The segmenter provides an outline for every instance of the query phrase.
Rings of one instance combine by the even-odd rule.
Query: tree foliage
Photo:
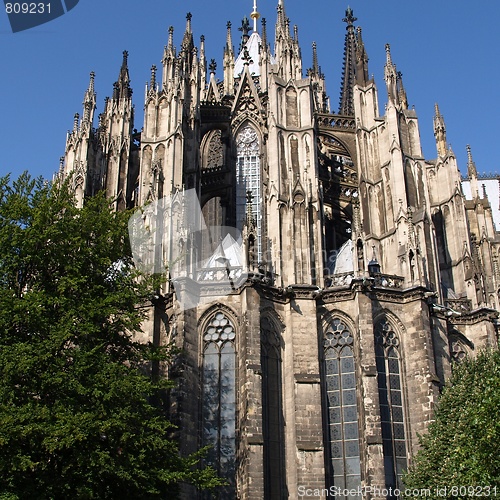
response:
[[[167,349],[134,341],[132,333],[140,331],[146,303],[154,285],[149,279],[139,279],[132,264],[127,236],[127,213],[115,213],[104,196],[97,196],[87,201],[82,209],[76,209],[68,186],[47,185],[24,174],[12,184],[8,178],[0,179],[0,498],[17,499],[117,498],[132,499],[174,498],[179,482],[187,482],[205,489],[221,483],[212,470],[199,467],[200,453],[181,458],[175,441],[170,438],[173,429],[161,404],[166,381],[150,379],[145,370],[152,360],[166,360],[169,354]]]
[[[407,488],[430,488],[434,496],[437,487],[448,498],[466,497],[471,496],[472,488],[465,493],[464,487],[480,487],[475,490],[476,494],[481,491],[484,497],[486,491],[482,487],[491,487],[491,496],[495,490],[496,495],[500,495],[500,352],[495,350],[481,352],[475,359],[467,359],[454,367],[453,373],[440,398],[433,422],[425,435],[420,438],[422,448],[418,453],[404,481]],[[462,491],[458,490],[450,491],[453,486],[462,487]]]

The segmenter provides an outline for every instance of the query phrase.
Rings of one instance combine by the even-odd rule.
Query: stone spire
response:
[[[192,15],[189,11],[186,16],[186,27],[182,43],[182,47],[185,51],[189,53],[193,49],[194,45],[191,24]]]
[[[394,104],[398,104],[397,79],[398,79],[396,67],[392,61],[390,49],[390,45],[386,43],[385,47],[386,53],[386,62],[384,70],[384,76],[386,84],[388,95],[389,101],[393,102]]]
[[[290,21],[285,14],[284,0],[279,0],[277,8],[277,19],[275,29],[275,56],[274,60],[278,69],[278,75],[286,81],[293,79],[298,79],[302,78],[302,63],[300,49],[298,42],[298,30],[294,29],[294,37],[291,36],[290,29]]]
[[[90,80],[88,89],[87,89],[84,97],[83,108],[84,113],[83,116],[83,124],[87,125],[91,125],[93,121],[94,113],[96,106],[96,95],[94,87],[95,72],[94,74],[93,70],[90,74]]]
[[[130,86],[130,81],[128,67],[128,51],[124,50],[123,53],[123,58],[118,80],[114,85],[113,99],[116,100],[127,98],[130,98],[132,95],[132,90]]]
[[[200,66],[201,80],[204,81],[206,80],[207,61],[206,59],[205,40],[205,36],[201,34],[200,39],[200,53],[199,60]]]
[[[436,142],[437,152],[439,156],[445,156],[447,152],[446,132],[444,119],[440,112],[437,102],[435,105],[435,113],[433,122],[434,124],[434,134]]]
[[[261,22],[262,28],[262,45],[265,51],[267,48],[267,36],[266,19],[264,18],[263,17]]]
[[[477,171],[475,163],[472,156],[471,149],[470,145],[467,145],[468,164],[467,165],[468,172],[468,176],[469,178],[476,177],[477,179]]]
[[[156,73],[157,69],[156,65],[152,65],[151,70],[151,76],[150,85],[150,89],[154,90],[156,86]]]
[[[396,75],[396,79],[398,94],[398,101],[400,105],[401,105],[403,109],[408,109],[408,102],[406,92],[403,83],[402,76],[403,76],[402,72],[398,71]]]
[[[467,145],[467,152],[468,160],[467,167],[468,177],[470,181],[471,190],[471,194],[473,198],[479,198],[478,180],[477,175],[477,171],[475,163],[472,156],[471,149],[470,145]]]
[[[168,88],[169,81],[173,81],[175,70],[176,50],[174,46],[173,37],[174,29],[172,25],[168,29],[168,42],[164,49],[164,52],[162,61],[163,67],[162,84],[164,88]]]
[[[350,116],[354,116],[353,88],[356,82],[356,40],[354,27],[354,23],[357,19],[353,14],[352,8],[348,7],[345,14],[343,21],[347,23],[345,40],[343,66],[340,98],[339,107],[339,114]]]
[[[361,27],[357,27],[356,30],[356,83],[362,86],[366,86],[369,80],[368,63],[368,58],[362,38],[362,31]]]
[[[234,90],[234,75],[235,59],[232,39],[231,30],[231,22],[227,22],[227,27],[226,44],[224,48],[223,62],[224,80],[224,95],[232,95]]]
[[[312,42],[312,54],[313,52],[312,58],[313,62],[312,69],[312,73],[318,76],[320,72],[318,62],[317,51],[317,47],[316,42]]]

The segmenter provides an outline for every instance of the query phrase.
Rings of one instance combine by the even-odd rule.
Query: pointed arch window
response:
[[[236,188],[236,226],[241,232],[246,212],[247,191],[251,191],[253,196],[252,203],[252,211],[255,218],[257,226],[257,254],[259,263],[262,259],[261,236],[261,186],[260,163],[260,145],[258,135],[254,128],[249,125],[245,125],[238,133],[236,137],[237,153]]]
[[[210,446],[207,458],[208,463],[213,466],[220,476],[226,479],[230,484],[221,489],[217,498],[221,500],[227,500],[235,498],[236,444],[236,365],[235,342],[236,333],[234,326],[227,316],[221,312],[217,312],[212,318],[205,329],[203,339],[204,344],[203,365],[203,423],[202,434],[204,446]]]
[[[328,451],[327,456],[327,480],[330,486],[352,489],[361,486],[359,435],[355,366],[353,347],[354,340],[352,334],[345,323],[340,319],[336,318],[331,321],[326,330],[323,339],[323,366],[322,370],[326,419],[325,440],[325,447]]]
[[[265,498],[271,500],[285,498],[285,487],[284,472],[285,468],[284,443],[284,424],[282,402],[282,365],[280,336],[276,328],[268,318],[263,318],[261,325],[261,355],[262,377],[263,425],[264,453],[264,478]]]
[[[404,397],[401,376],[401,365],[399,348],[400,344],[399,337],[391,326],[386,320],[382,320],[376,326],[374,331],[375,337],[375,347],[378,387],[380,407],[386,487],[403,489],[402,479],[403,473],[407,468],[407,449],[405,425]]]

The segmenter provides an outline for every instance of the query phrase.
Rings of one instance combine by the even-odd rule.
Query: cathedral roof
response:
[[[248,40],[242,49],[235,62],[234,77],[239,77],[243,71],[246,58],[250,57],[249,66],[250,75],[251,73],[255,76],[260,76],[260,67],[259,63],[260,59],[260,46],[262,42],[259,34],[254,31],[250,36]]]

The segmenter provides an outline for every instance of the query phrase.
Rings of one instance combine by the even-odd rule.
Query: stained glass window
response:
[[[336,317],[328,326],[323,341],[324,354],[323,369],[323,385],[325,390],[326,414],[326,448],[328,452],[328,461],[327,468],[329,472],[328,482],[339,488],[354,489],[361,485],[359,437],[355,366],[353,347],[353,336],[344,322]]]
[[[219,490],[215,497],[221,500],[235,499],[236,441],[236,361],[234,340],[236,336],[234,326],[224,313],[218,311],[210,321],[204,333],[203,380],[203,445],[210,445],[207,460],[229,484]]]
[[[402,480],[403,471],[407,469],[407,449],[405,427],[404,395],[401,380],[401,367],[399,349],[399,340],[398,336],[389,323],[384,320],[377,324],[375,331],[375,349],[381,419],[386,486],[389,487],[402,489],[403,485]]]
[[[260,147],[257,133],[251,126],[245,125],[236,136],[237,152],[236,189],[236,226],[241,231],[246,212],[247,191],[251,191],[253,196],[252,203],[252,212],[256,220],[257,230],[257,249],[258,261],[261,261],[262,254],[261,241],[261,188],[260,165]]]

